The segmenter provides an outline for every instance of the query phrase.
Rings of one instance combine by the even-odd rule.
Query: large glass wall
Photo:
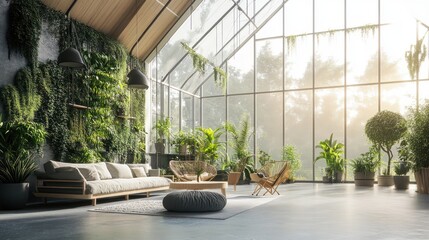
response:
[[[281,159],[283,145],[295,145],[301,155],[302,167],[298,174],[298,180],[311,181],[321,181],[325,164],[321,161],[313,163],[320,151],[315,145],[332,135],[338,141],[345,144],[345,158],[351,160],[367,150],[370,144],[365,136],[364,129],[367,120],[379,111],[390,110],[406,116],[408,108],[421,104],[429,98],[429,61],[426,55],[418,61],[418,72],[415,64],[409,56],[414,56],[419,52],[425,52],[429,42],[429,15],[425,12],[429,7],[429,2],[420,0],[296,0],[282,1],[284,5],[262,7],[270,1],[240,1],[241,10],[234,8],[235,1],[203,1],[202,8],[212,9],[214,2],[219,12],[222,8],[225,15],[217,13],[219,23],[212,32],[203,19],[206,15],[197,6],[191,15],[201,32],[195,33],[195,39],[205,35],[208,40],[204,40],[214,48],[206,49],[202,46],[195,48],[209,58],[213,58],[229,74],[226,89],[217,88],[210,74],[202,76],[194,73],[191,60],[187,57],[180,59],[184,54],[179,47],[174,48],[178,35],[170,39],[171,43],[159,47],[150,62],[151,76],[156,89],[152,91],[152,116],[168,115],[179,124],[176,128],[191,129],[198,126],[217,127],[226,121],[237,123],[242,115],[249,115],[255,136],[251,141],[251,149],[256,156],[261,149],[276,159]],[[187,19],[178,32],[192,42],[197,42],[192,35],[182,34],[191,30]],[[178,66],[163,59],[166,51],[171,51],[168,57],[175,57]],[[250,35],[243,37],[241,30],[246,26]],[[350,168],[347,173],[347,180],[354,180]],[[233,9],[234,14],[227,14],[229,7]],[[256,14],[270,10],[264,15]]]

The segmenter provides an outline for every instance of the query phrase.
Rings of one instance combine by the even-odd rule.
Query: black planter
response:
[[[223,170],[217,170],[217,175],[211,180],[214,181],[228,181],[228,175],[227,171]]]
[[[29,190],[29,183],[9,183],[5,184],[0,184],[0,209],[6,210],[10,210],[21,209],[25,207],[28,200]]]

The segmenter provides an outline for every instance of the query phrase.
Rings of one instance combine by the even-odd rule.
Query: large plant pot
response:
[[[157,142],[156,141],[155,146],[156,153],[163,154],[165,153],[165,144],[161,142]]]
[[[394,183],[393,176],[391,175],[380,175],[377,177],[378,181],[378,185],[380,186],[384,186],[389,187],[394,185]]]
[[[421,169],[415,172],[415,176],[417,188],[417,191],[418,193],[427,194],[429,193],[429,168],[421,168]]]
[[[21,209],[25,207],[28,200],[29,190],[29,183],[6,183],[8,184],[2,183],[4,184],[0,184],[0,209],[9,210]]]
[[[373,187],[374,183],[374,181],[375,173],[357,172],[354,175],[355,182],[355,186],[364,186]]]
[[[182,155],[187,155],[188,153],[188,145],[180,145],[179,148],[179,154]]]
[[[239,181],[241,176],[241,172],[230,172],[228,175],[228,183],[229,185],[233,185],[234,187],[234,191],[236,191],[236,186],[238,182]]]
[[[398,190],[403,190],[408,189],[409,185],[409,176],[395,176],[393,177],[395,188]]]

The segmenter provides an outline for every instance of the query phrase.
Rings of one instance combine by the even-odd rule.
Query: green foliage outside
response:
[[[286,145],[283,147],[282,154],[282,161],[286,161],[290,168],[289,179],[291,180],[295,180],[297,176],[297,171],[301,168],[302,164],[300,157],[301,157],[297,150],[295,146],[291,145]]]

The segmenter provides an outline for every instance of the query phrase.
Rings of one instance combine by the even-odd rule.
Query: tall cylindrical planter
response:
[[[355,186],[364,186],[373,187],[374,183],[374,179],[375,173],[357,172],[355,173],[354,174],[355,182]]]
[[[427,194],[429,193],[429,168],[421,168],[421,169],[415,172],[415,176],[417,188],[417,191],[418,193]]]
[[[0,184],[0,209],[9,210],[21,209],[25,207],[28,200],[29,190],[29,183],[2,183],[4,184]]]

